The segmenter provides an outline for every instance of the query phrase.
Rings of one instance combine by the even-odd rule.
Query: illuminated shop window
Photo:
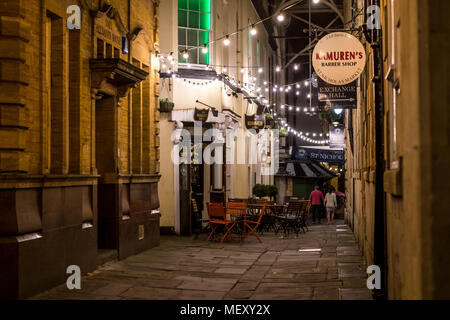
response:
[[[178,46],[179,54],[178,58],[180,63],[184,63],[206,65],[210,63],[210,48],[209,44],[211,33],[211,0],[178,0]],[[189,58],[185,59],[181,54],[184,50],[188,50]],[[203,53],[203,50],[205,43],[207,47],[207,53]]]

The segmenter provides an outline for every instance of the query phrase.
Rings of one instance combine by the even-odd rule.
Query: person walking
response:
[[[322,202],[324,201],[324,197],[322,193],[319,189],[319,186],[315,186],[315,190],[312,191],[310,195],[309,199],[311,202],[311,210],[313,218],[313,223],[316,223],[316,219],[319,224],[320,224],[321,219],[322,207]]]
[[[330,224],[330,215],[331,217],[331,221],[332,225],[334,223],[334,219],[335,213],[337,206],[337,202],[336,195],[333,188],[330,188],[325,197],[324,204],[326,208],[328,224]]]

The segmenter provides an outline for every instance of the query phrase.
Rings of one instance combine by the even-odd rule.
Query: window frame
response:
[[[177,41],[178,63],[181,66],[185,66],[189,65],[192,67],[197,68],[195,67],[201,68],[212,64],[213,53],[212,55],[213,48],[210,44],[212,37],[212,4],[213,4],[212,0],[199,0],[199,2],[203,1],[209,1],[210,12],[201,11],[202,5],[199,3],[199,10],[194,10],[182,8],[179,7],[179,1],[177,1]],[[205,63],[201,63],[201,55],[204,55],[201,51],[204,43],[201,43],[199,38],[200,38],[202,32],[208,32],[208,53],[206,53]],[[189,27],[189,14],[190,12],[199,14],[199,21],[198,28]],[[201,14],[208,14],[210,19],[209,24],[210,28],[209,30],[201,28]],[[188,38],[189,40],[189,30],[196,31],[197,35],[197,46],[189,45]],[[181,11],[187,12],[187,26],[179,26],[179,12]],[[181,50],[188,50],[190,56],[188,61],[185,61],[181,56]],[[185,38],[186,40],[184,45],[180,44],[180,30],[182,30],[186,33]],[[196,62],[192,61],[192,52],[195,52]]]

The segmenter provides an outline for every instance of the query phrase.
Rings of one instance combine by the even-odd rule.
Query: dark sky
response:
[[[303,30],[308,28],[308,24],[309,14],[308,9],[309,5],[307,0],[287,10],[286,15],[286,22],[279,27],[280,34],[287,38],[280,38],[276,39],[277,43],[281,41],[286,41],[286,45],[287,51],[284,60],[285,64],[297,53],[308,46],[309,42],[309,34]],[[298,57],[293,64],[289,66],[286,72],[287,82],[289,83],[309,78],[309,55],[307,54]],[[295,122],[292,122],[292,126],[295,125],[296,130],[322,133],[322,125],[317,115],[311,116],[301,112],[295,115]],[[337,17],[336,13],[323,3],[311,5],[312,9],[311,22],[321,27],[326,27],[331,21]],[[289,103],[303,108],[310,105],[305,93],[306,88],[302,88],[300,98],[291,93],[290,96],[293,97]],[[335,29],[344,27],[340,18],[329,28]],[[343,0],[334,0],[334,3],[340,8],[342,13]],[[296,72],[292,69],[294,64],[300,65],[300,70]],[[273,4],[277,1],[271,0],[270,2]],[[301,145],[308,145],[302,141]],[[313,40],[316,34],[313,33]],[[305,23],[301,19],[307,20]],[[278,8],[274,5],[273,9]]]

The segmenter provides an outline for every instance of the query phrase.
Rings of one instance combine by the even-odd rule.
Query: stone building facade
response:
[[[67,279],[66,268],[71,265],[79,265],[83,274],[97,267],[98,255],[108,250],[120,259],[157,245],[159,241],[158,186],[159,176],[159,113],[157,109],[159,77],[157,63],[159,23],[159,0],[83,0],[74,2],[80,10],[81,29],[69,29],[66,20],[78,11],[68,10],[74,1],[64,0],[2,0],[0,7],[0,285],[0,298],[23,298],[61,283]]]
[[[384,278],[383,289],[386,296],[391,299],[450,299],[450,282],[447,272],[450,267],[450,256],[447,249],[450,243],[447,199],[450,190],[448,165],[450,161],[449,134],[450,119],[448,94],[449,88],[448,77],[450,65],[447,56],[450,22],[446,16],[450,9],[450,2],[443,0],[392,0],[370,1],[355,0],[346,2],[349,19],[352,6],[355,12],[365,12],[370,5],[378,5],[381,10],[381,29],[377,38],[381,40],[370,45],[371,30],[361,40],[367,44],[368,60],[365,74],[361,77],[358,109],[347,113],[347,157],[346,168],[347,190],[346,217],[357,235],[368,265],[379,264]],[[364,24],[370,16],[361,14],[355,27]]]

